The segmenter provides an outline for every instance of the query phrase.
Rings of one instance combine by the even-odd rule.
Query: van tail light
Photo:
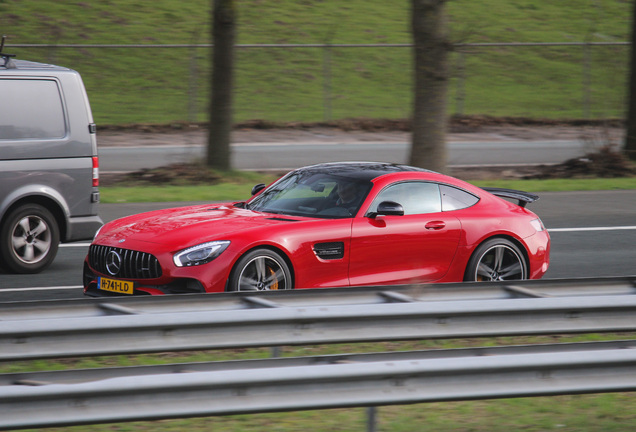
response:
[[[99,159],[96,155],[95,157],[92,157],[92,186],[94,187],[98,187],[99,185]]]

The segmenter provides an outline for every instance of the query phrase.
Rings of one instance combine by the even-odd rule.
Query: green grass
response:
[[[481,187],[499,187],[538,192],[557,192],[580,191],[611,190],[623,190],[636,189],[636,177],[628,177],[626,178],[601,178],[579,179],[560,179],[538,180],[501,180],[475,181],[474,183]]]
[[[319,49],[240,48],[237,53],[234,118],[237,122],[254,119],[282,122],[313,122],[331,118],[408,118],[411,110],[411,53],[409,48],[345,48]],[[545,118],[624,117],[629,47],[592,47],[587,60],[582,47],[497,47],[463,48],[451,54],[451,80],[449,92],[449,113]],[[205,121],[209,85],[210,49],[186,49],[10,48],[21,58],[57,63],[79,70],[84,78],[97,124],[166,123],[181,121]],[[49,2],[41,0],[4,0],[0,2],[0,31],[9,36],[8,44],[46,43],[51,44],[181,44],[210,42],[210,0],[144,2],[127,0],[107,0],[99,2]],[[628,40],[632,2],[621,0],[542,0],[486,1],[454,0],[447,3],[453,42],[611,42]],[[282,0],[274,2],[238,0],[238,44],[304,43],[365,44],[410,43],[409,1],[359,0]],[[463,95],[458,103],[459,81],[465,81]],[[583,72],[586,64],[590,65],[589,77]]]
[[[100,188],[100,202],[105,203],[155,202],[188,201],[231,201],[248,199],[250,195],[251,186],[225,183],[211,186],[167,186],[145,187],[104,187]]]
[[[206,186],[132,186],[100,187],[100,198],[102,203],[158,202],[187,201],[235,201],[248,199],[253,185],[260,182],[267,183],[273,181],[274,177],[267,175],[260,177],[250,175],[245,181],[239,182],[234,181],[230,182],[224,181],[218,184]],[[563,179],[541,180],[480,180],[473,183],[481,187],[501,187],[536,192],[551,192],[632,189],[636,189],[636,176],[627,178],[599,179]]]

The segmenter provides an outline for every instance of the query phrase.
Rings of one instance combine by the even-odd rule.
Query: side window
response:
[[[65,120],[63,107],[59,89],[56,81],[52,80],[22,79],[0,79],[0,93],[2,100],[0,107],[0,140],[43,139],[56,139],[63,138],[66,134]]]
[[[370,212],[375,212],[380,202],[387,201],[392,201],[401,204],[404,209],[405,215],[422,214],[429,213],[440,212],[442,208],[439,188],[437,184],[424,182],[405,182],[392,185],[380,192],[374,201],[370,208]]]
[[[442,211],[449,211],[467,208],[472,206],[478,202],[479,198],[465,191],[446,185],[439,185],[442,199]]]

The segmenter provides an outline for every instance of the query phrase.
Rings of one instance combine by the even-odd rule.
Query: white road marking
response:
[[[578,232],[601,231],[611,231],[632,230],[636,230],[636,226],[616,226],[612,227],[590,227],[568,228],[556,228],[548,229],[548,232],[552,233],[557,232]],[[14,288],[10,288],[0,289],[0,292],[16,292],[35,291],[58,290],[83,289],[79,284],[75,286],[62,286],[40,287]],[[88,247],[91,243],[70,243],[68,244],[61,244],[60,247]]]
[[[62,286],[40,287],[32,287],[16,288],[12,288],[0,289],[0,293],[11,292],[17,292],[36,291],[59,290],[84,289],[80,284],[75,286]]]
[[[598,231],[608,231],[631,230],[636,230],[636,226],[615,226],[613,227],[591,227],[569,228],[554,228],[552,229],[548,228],[548,232],[575,232]]]
[[[615,226],[613,227],[588,227],[566,228],[548,228],[548,232],[575,232],[598,231],[608,231],[631,230],[636,230],[636,226]],[[91,243],[68,243],[66,244],[60,244],[59,247],[89,247]]]
[[[60,244],[59,247],[89,247],[91,243],[66,243],[64,244]]]

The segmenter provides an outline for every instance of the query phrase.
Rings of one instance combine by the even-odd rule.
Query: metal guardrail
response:
[[[171,312],[184,312],[238,310],[250,308],[320,305],[324,306],[377,304],[393,302],[472,300],[495,300],[517,298],[625,295],[636,294],[636,276],[629,277],[606,277],[600,278],[528,280],[513,284],[505,282],[429,284],[425,285],[377,286],[318,289],[297,289],[289,291],[272,291],[207,294],[189,294],[169,296],[123,296],[15,302],[0,302],[0,321],[52,318],[97,317],[105,315],[148,314]]]
[[[636,330],[636,287],[635,278],[604,278],[561,281],[525,281],[518,284],[446,284],[410,287],[378,287],[216,295],[174,296],[163,298],[116,298],[0,303],[0,360],[235,347],[414,339]],[[481,348],[327,356],[47,372],[0,374],[0,429],[11,429],[216,415],[457,400],[626,391],[636,391],[636,340],[593,343]]]
[[[159,313],[140,313],[149,300],[121,299],[112,302],[94,301],[91,310],[83,301],[85,316],[65,312],[76,302],[63,301],[5,304],[0,306],[0,360],[6,360],[208,349],[434,338],[471,337],[564,333],[630,331],[636,330],[636,299],[633,279],[610,280],[600,279],[604,284],[564,282],[565,289],[558,282],[512,286],[504,284],[460,286],[403,287],[392,291],[385,288],[300,291],[268,295],[218,296],[194,296],[190,299],[175,299],[175,310],[165,309]],[[457,291],[461,292],[465,299],[457,300]],[[560,297],[548,297],[560,292]],[[294,304],[284,305],[285,300]]]
[[[399,359],[401,353],[382,361],[317,363],[312,365],[282,366],[270,363],[266,367],[118,377],[83,383],[0,387],[0,427],[7,429],[85,424],[120,421],[148,420],[185,417],[365,406],[459,400],[625,391],[636,391],[636,376],[633,371],[636,360],[635,340],[628,345],[596,347],[560,350],[558,345],[543,347],[536,352],[527,346],[528,353],[505,352],[501,347],[498,354],[466,357],[447,352],[437,358],[419,358],[414,353],[407,359]]]

